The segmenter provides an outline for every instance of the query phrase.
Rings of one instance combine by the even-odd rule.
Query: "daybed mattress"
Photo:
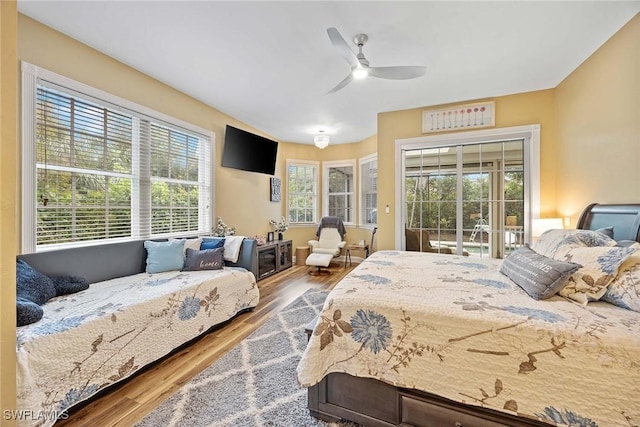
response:
[[[535,301],[498,270],[501,261],[414,252],[382,251],[372,255],[340,282],[328,296],[322,314],[298,367],[298,381],[305,386],[314,385],[330,372],[344,372],[355,376],[375,378],[396,386],[422,390],[457,401],[539,419],[550,424],[594,427],[630,426],[640,424],[640,314],[601,301],[582,306],[557,296],[544,301]]]
[[[240,311],[258,305],[259,293],[253,274],[242,268],[225,267],[221,270],[213,270],[182,272],[174,271],[155,274],[144,273],[93,284],[85,291],[54,299],[43,306],[44,316],[41,321],[17,329],[17,409],[30,411],[20,425],[52,425],[57,415],[75,404],[88,398],[104,388],[129,376],[144,366],[158,359],[217,324],[230,319]]]

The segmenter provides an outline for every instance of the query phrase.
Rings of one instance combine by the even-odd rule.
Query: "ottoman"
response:
[[[317,271],[310,270],[309,274],[315,275],[330,274],[330,270],[323,270],[322,267],[328,267],[330,263],[334,256],[330,254],[312,253],[306,258],[305,264],[309,266],[313,266],[317,267]]]

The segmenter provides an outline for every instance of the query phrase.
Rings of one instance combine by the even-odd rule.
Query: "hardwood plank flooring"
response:
[[[183,349],[138,373],[135,377],[113,386],[97,397],[71,410],[68,419],[58,421],[57,426],[71,427],[80,426],[132,426],[168,398],[193,377],[218,359],[272,316],[309,289],[330,290],[356,265],[345,268],[343,263],[334,262],[330,267],[331,275],[313,276],[308,274],[309,266],[295,266],[258,282],[260,293],[260,302],[253,311],[241,314],[224,326],[209,333]]]

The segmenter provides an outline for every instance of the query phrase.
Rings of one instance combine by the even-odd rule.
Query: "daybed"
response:
[[[330,292],[298,368],[298,381],[308,387],[309,409],[314,416],[330,421],[345,419],[371,426],[538,426],[561,425],[593,427],[626,427],[640,425],[640,253],[637,245],[601,243],[600,232],[567,232],[562,244],[546,244],[552,260],[535,266],[543,270],[556,261],[566,264],[579,253],[594,250],[605,255],[596,258],[603,268],[603,277],[584,273],[587,263],[571,267],[567,282],[576,290],[586,283],[586,292],[605,293],[606,300],[582,304],[555,294],[543,300],[532,298],[533,289],[522,287],[500,272],[506,261],[413,252],[381,251],[371,255]],[[591,205],[578,222],[583,229],[596,229],[613,226],[615,239],[640,241],[640,205]],[[584,249],[582,238],[598,240],[597,247]],[[624,260],[612,262],[614,252]],[[582,275],[578,283],[573,275]]]
[[[23,255],[18,256],[35,269],[47,275],[73,275],[85,277],[91,284],[88,290],[52,299],[43,306],[44,316],[39,322],[17,328],[17,408],[31,413],[24,425],[49,426],[67,409],[109,386],[126,378],[212,328],[257,305],[259,293],[255,278],[255,239],[243,239],[236,264],[228,261],[223,269],[192,271],[168,271],[151,274],[145,272],[147,257],[143,241],[125,242]]]

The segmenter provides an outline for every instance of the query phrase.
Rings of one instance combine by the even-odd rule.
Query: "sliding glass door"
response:
[[[428,252],[453,253],[472,256],[501,258],[525,242],[525,190],[526,182],[524,138],[504,141],[492,141],[402,150],[403,182],[404,249]]]

